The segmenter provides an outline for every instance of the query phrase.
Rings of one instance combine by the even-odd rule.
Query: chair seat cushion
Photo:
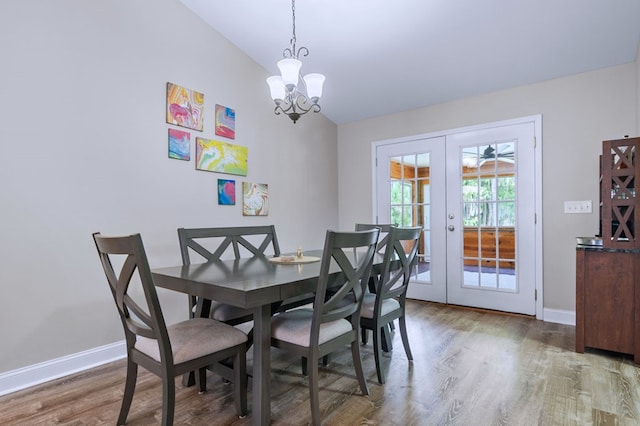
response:
[[[273,316],[271,324],[272,330],[272,337],[276,339],[298,345],[304,347],[309,347],[310,343],[311,326],[313,315],[313,310],[309,309],[296,309]],[[347,333],[353,330],[350,322],[345,319],[338,320],[322,324],[321,323],[319,335],[319,343],[322,344]]]
[[[229,348],[247,342],[247,336],[241,331],[232,326],[207,318],[196,318],[180,322],[167,327],[167,330],[171,344],[174,363],[178,364]],[[160,362],[159,346],[156,340],[138,336],[135,348],[156,360]]]
[[[211,304],[210,314],[210,318],[220,321],[224,322],[252,315],[252,311],[248,309],[238,307],[220,302],[212,301]]]
[[[366,293],[363,300],[361,310],[361,317],[364,318],[372,319],[375,303],[376,294]],[[381,315],[383,316],[396,310],[400,310],[400,305],[398,301],[392,298],[388,298],[382,302],[381,311]]]

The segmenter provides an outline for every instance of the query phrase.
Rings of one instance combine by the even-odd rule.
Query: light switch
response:
[[[564,213],[592,213],[592,200],[585,200],[583,201],[564,201]]]

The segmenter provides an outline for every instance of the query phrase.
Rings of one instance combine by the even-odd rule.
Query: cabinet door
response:
[[[584,285],[583,289],[584,311],[584,346],[630,354],[634,354],[634,261],[637,255],[631,253],[591,251],[584,251],[583,275]]]

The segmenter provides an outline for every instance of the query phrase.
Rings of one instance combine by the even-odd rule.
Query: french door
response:
[[[447,292],[446,284],[447,272],[446,234],[444,230],[446,226],[445,136],[410,140],[377,147],[377,223],[389,223],[401,226],[422,226],[423,231],[418,252],[418,260],[407,296],[411,298],[445,303]]]
[[[538,258],[536,230],[536,169],[535,122],[526,121],[519,123],[497,124],[484,128],[454,131],[441,135],[376,144],[376,214],[378,223],[393,223],[402,226],[422,226],[423,232],[417,265],[413,272],[408,297],[439,302],[536,315],[537,262]]]

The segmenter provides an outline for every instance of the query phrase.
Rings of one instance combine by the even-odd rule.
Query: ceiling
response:
[[[318,72],[327,76],[321,101],[322,113],[337,124],[374,117],[635,61],[640,34],[640,0],[300,0],[295,4],[297,47],[306,46],[310,53],[303,60],[302,74]],[[291,0],[179,0],[273,75],[277,73],[276,63],[289,43],[292,33]],[[266,82],[263,95],[270,97]]]

